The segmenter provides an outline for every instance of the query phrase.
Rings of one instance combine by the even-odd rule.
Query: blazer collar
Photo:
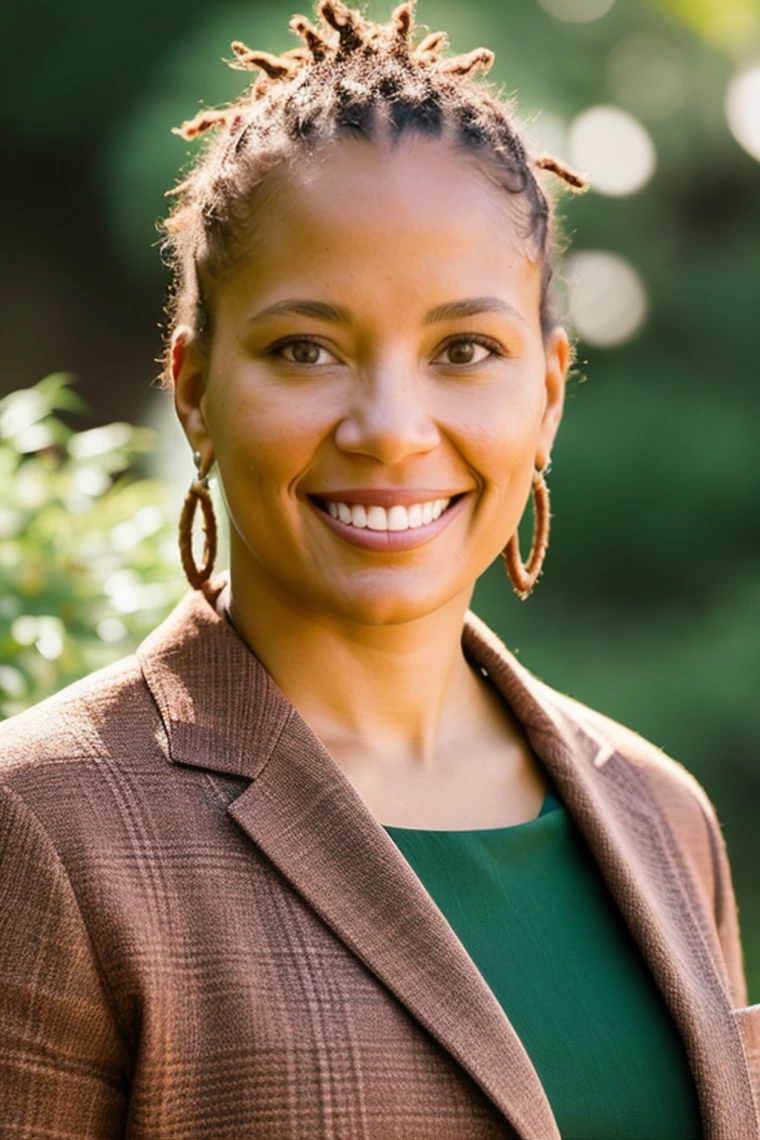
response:
[[[228,805],[231,816],[340,938],[477,1082],[524,1140],[559,1140],[560,1134],[540,1080],[513,1027],[450,926],[382,826],[373,818],[354,788],[227,618],[229,583],[226,573],[187,595],[136,652],[163,721],[167,757],[173,762],[246,778],[252,782]],[[468,612],[462,645],[471,662],[487,672],[516,715],[582,834],[667,1003],[684,1040],[700,1098],[705,1137],[758,1136],[746,1063],[727,991],[696,919],[667,823],[654,808],[636,771],[599,732],[565,709],[548,688],[521,666],[480,619]],[[709,1045],[720,1031],[723,1044],[720,1058]]]

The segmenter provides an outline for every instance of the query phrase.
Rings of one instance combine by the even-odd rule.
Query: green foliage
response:
[[[13,715],[89,672],[124,655],[155,626],[186,589],[178,567],[174,523],[168,518],[164,485],[135,473],[135,463],[152,448],[154,432],[125,423],[115,423],[76,433],[56,413],[76,413],[85,410],[66,373],[52,374],[31,388],[15,391],[0,401],[0,718]]]
[[[659,6],[709,41],[722,48],[740,53],[742,47],[760,32],[760,11],[755,0],[721,0],[720,4],[711,0],[658,0]]]

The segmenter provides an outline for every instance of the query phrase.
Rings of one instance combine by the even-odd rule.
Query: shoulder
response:
[[[714,805],[703,786],[683,762],[671,756],[659,746],[625,725],[568,695],[549,688],[541,683],[555,707],[596,741],[600,747],[593,763],[601,768],[614,756],[619,769],[646,792],[654,807],[676,827],[686,833],[695,822],[701,825],[694,837],[703,832],[705,824],[710,831],[719,826]]]
[[[636,784],[639,801],[643,798],[656,819],[659,831],[671,856],[692,886],[692,897],[702,915],[708,915],[716,930],[730,990],[736,1006],[746,1006],[747,988],[739,926],[739,916],[727,843],[716,809],[707,792],[694,775],[681,763],[631,729],[566,695],[551,689],[550,700],[570,718],[604,743],[596,761],[602,769],[609,763],[614,765],[614,778],[618,786]]]
[[[33,771],[39,773],[65,765],[70,768],[79,762],[87,764],[140,751],[152,741],[154,751],[159,723],[158,714],[136,656],[132,654],[67,686],[54,695],[0,723],[0,784],[27,783]]]
[[[580,733],[591,739],[596,747],[590,751],[591,762],[605,781],[611,780],[622,793],[624,801],[633,811],[636,804],[645,803],[654,818],[670,852],[690,878],[704,907],[715,916],[719,929],[735,929],[736,905],[726,841],[716,809],[704,787],[685,765],[627,726],[536,679],[535,684],[542,691],[544,700]],[[740,987],[741,971],[738,937],[728,935],[724,952]]]
[[[630,779],[666,805],[670,799],[708,812],[713,810],[706,792],[684,764],[632,729],[544,681],[513,654],[497,634],[472,612],[468,612],[464,635],[465,647],[479,665],[490,673],[522,722],[527,725],[541,722],[559,732],[571,747],[579,763],[601,771],[615,758],[617,768],[629,773]]]
[[[138,848],[150,830],[153,808],[167,802],[169,769],[163,750],[164,739],[158,713],[134,654],[61,689],[57,694],[0,723],[0,876],[7,886],[6,904],[16,909],[21,922],[22,899],[47,899],[49,904],[87,912],[93,897],[114,893],[113,871],[115,863],[130,858],[122,854]],[[118,889],[127,891],[124,875]]]
[[[605,792],[602,801],[622,822],[629,813],[645,810],[656,823],[670,850],[690,868],[708,896],[717,897],[718,906],[727,869],[725,845],[716,811],[705,789],[684,763],[624,724],[543,681],[514,656],[481,619],[470,613],[465,626],[465,645],[480,665],[485,666],[498,683],[528,732],[533,732],[539,745],[543,733],[560,738],[580,780]]]

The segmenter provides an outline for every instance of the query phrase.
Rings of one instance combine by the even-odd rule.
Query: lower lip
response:
[[[321,509],[313,500],[309,499],[309,503],[322,521],[339,536],[349,543],[362,549],[380,552],[393,552],[410,550],[429,542],[445,529],[464,508],[469,496],[465,494],[451,505],[435,520],[416,528],[398,531],[377,531],[366,528],[359,528],[342,522]]]

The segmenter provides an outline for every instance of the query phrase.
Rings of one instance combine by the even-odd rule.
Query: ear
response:
[[[206,473],[214,462],[213,444],[204,413],[206,382],[205,359],[199,349],[196,338],[189,326],[179,326],[174,332],[171,343],[171,367],[174,386],[174,403],[176,412],[192,450],[201,453],[201,469]]]
[[[545,349],[545,406],[540,428],[535,464],[540,470],[547,465],[562,416],[567,374],[571,356],[569,340],[566,330],[561,326],[556,326],[550,334]]]

